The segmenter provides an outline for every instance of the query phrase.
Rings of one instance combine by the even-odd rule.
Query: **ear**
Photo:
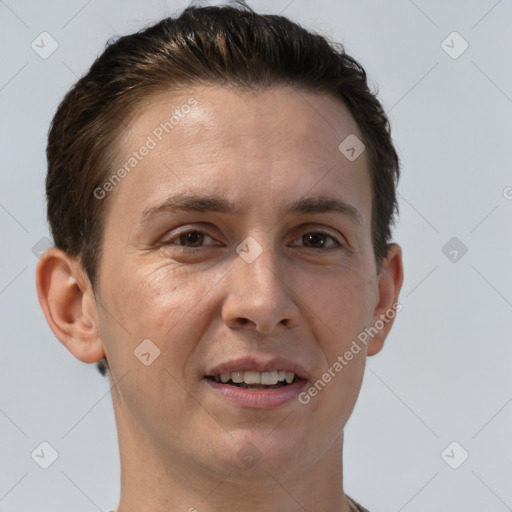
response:
[[[388,244],[388,251],[386,256],[382,263],[380,273],[379,271],[378,294],[372,322],[373,334],[368,344],[367,355],[371,356],[376,354],[381,351],[385,340],[393,324],[396,315],[401,309],[401,305],[397,302],[403,281],[403,274],[402,251],[398,244]]]
[[[36,270],[36,282],[39,301],[48,323],[50,327],[56,336],[76,358],[85,363],[94,363],[104,358],[105,354],[99,334],[97,308],[91,284],[81,264],[77,259],[54,247],[46,251],[39,260]]]

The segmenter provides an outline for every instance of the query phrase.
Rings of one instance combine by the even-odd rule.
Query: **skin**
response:
[[[79,262],[53,247],[41,258],[37,270],[38,296],[51,329],[76,358],[90,364],[106,356],[111,369],[112,393],[119,436],[122,470],[120,512],[200,511],[212,512],[243,509],[248,512],[265,510],[350,512],[342,486],[343,429],[359,395],[367,356],[379,353],[392,324],[392,320],[305,406],[296,400],[269,411],[249,409],[227,401],[206,385],[203,377],[211,367],[238,356],[284,357],[305,367],[310,386],[350,347],[354,339],[397,302],[403,278],[401,248],[392,243],[378,274],[371,238],[371,185],[366,152],[351,163],[337,148],[350,133],[362,138],[353,117],[337,98],[283,87],[258,92],[234,92],[214,85],[151,98],[131,120],[118,153],[120,165],[145,142],[148,135],[193,95],[198,105],[109,193],[103,249],[94,291]],[[218,195],[235,203],[240,213],[163,211],[141,221],[143,212],[175,194]],[[280,209],[294,200],[322,195],[341,199],[359,211],[360,220],[341,212],[280,214]],[[160,350],[160,356],[149,366],[142,365],[133,350],[148,337]],[[235,248],[249,235],[262,247],[262,253],[250,264],[240,257]],[[255,465],[247,467],[237,453],[245,448],[261,457]],[[185,230],[204,232],[188,243],[178,236]],[[328,235],[311,239],[304,235],[320,230]]]

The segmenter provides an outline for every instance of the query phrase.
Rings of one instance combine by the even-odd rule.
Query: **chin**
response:
[[[217,469],[226,474],[231,473],[243,478],[246,475],[254,479],[260,477],[268,479],[269,474],[274,475],[278,474],[282,477],[288,473],[292,473],[304,464],[304,450],[297,447],[305,447],[304,441],[294,437],[284,431],[274,430],[252,430],[248,429],[230,434],[226,433],[225,446],[218,446],[217,451],[212,448],[213,462]]]

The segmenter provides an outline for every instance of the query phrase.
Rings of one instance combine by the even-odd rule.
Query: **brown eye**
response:
[[[197,230],[187,230],[189,231],[184,231],[173,236],[173,237],[162,243],[162,245],[167,246],[177,246],[187,248],[199,248],[204,246],[213,245],[219,245],[212,237],[205,233],[201,231]]]
[[[328,249],[342,245],[332,236],[328,234],[318,231],[313,232],[309,232],[304,234],[299,240],[301,240],[304,247],[316,249],[321,249],[325,248]]]
[[[191,231],[186,233],[181,234],[178,239],[181,245],[192,247],[196,247],[201,246],[204,241],[205,235],[204,233],[197,231]]]

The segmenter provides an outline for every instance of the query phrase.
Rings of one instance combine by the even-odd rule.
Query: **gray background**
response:
[[[361,395],[345,432],[345,490],[372,511],[471,512],[512,510],[512,403],[510,314],[512,305],[511,238],[512,188],[511,157],[512,111],[512,4],[510,0],[450,1],[372,0],[358,1],[254,0],[249,4],[261,12],[281,13],[340,42],[365,66],[390,116],[403,167],[400,195],[401,219],[394,237],[404,248],[405,280],[401,300],[404,307],[382,353],[369,360]],[[48,127],[59,101],[78,76],[86,71],[109,37],[132,32],[165,16],[179,12],[189,2],[72,0],[47,2],[0,0],[0,38],[4,56],[0,72],[1,135],[0,210],[1,241],[0,293],[2,354],[0,376],[0,511],[96,511],[116,507],[119,496],[119,458],[109,384],[92,366],[76,361],[53,336],[38,305],[34,283],[37,246],[48,234],[44,213],[45,144]],[[40,468],[30,455],[43,440],[51,444],[60,456],[47,470]],[[58,42],[58,49],[44,60],[30,45],[45,30]],[[447,465],[459,462],[464,449],[470,457],[456,470]],[[454,59],[465,43],[451,32],[458,31],[470,47]],[[455,440],[458,444],[442,458],[442,451]],[[458,238],[448,248],[442,249],[453,236]]]

